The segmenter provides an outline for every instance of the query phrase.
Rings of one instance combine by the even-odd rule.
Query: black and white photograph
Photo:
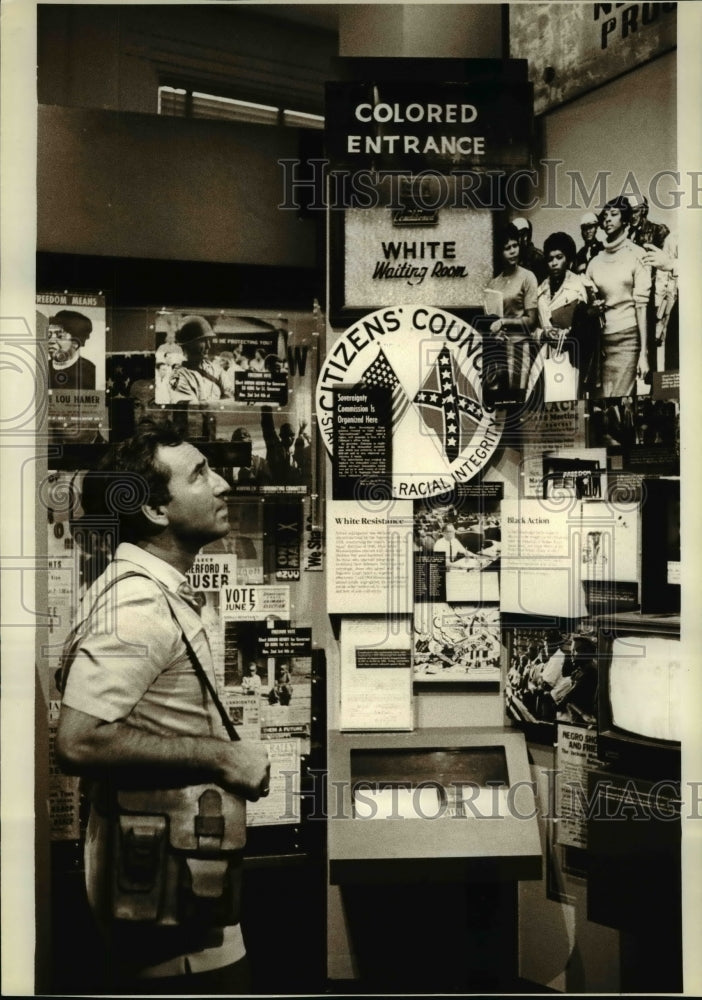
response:
[[[0,155],[2,714],[2,994],[8,996],[337,996],[699,995],[702,979],[695,803],[699,797],[698,530],[695,459],[702,400],[697,391],[702,284],[694,273],[702,226],[701,5],[662,2],[300,3],[224,0],[15,0],[2,6]]]
[[[620,469],[643,474],[679,475],[680,449],[680,400],[672,395],[666,398],[640,397],[627,397],[602,401],[593,401],[589,404],[588,435],[590,445],[594,447],[606,447]]]
[[[525,728],[534,738],[549,742],[554,740],[556,722],[570,723],[594,728],[596,724],[597,660],[597,635],[585,628],[575,632],[565,632],[558,629],[513,628],[504,631],[505,661],[507,665],[505,684],[505,709],[507,717],[515,724]]]
[[[309,739],[311,718],[311,661],[309,655],[309,629],[305,640],[304,630],[292,629],[283,622],[268,616],[264,620],[254,621],[225,618],[224,626],[225,684],[248,698],[256,698],[259,702],[260,735],[267,739],[295,737]]]
[[[488,490],[486,496],[465,496],[459,492],[454,502],[442,503],[440,498],[436,501],[415,503],[414,520],[414,554],[415,578],[422,576],[428,563],[436,567],[444,600],[449,602],[494,601],[499,598],[499,574],[501,547],[500,500],[495,498],[498,494]],[[440,558],[425,559],[427,555]]]
[[[45,293],[38,291],[37,296],[37,324],[40,337],[45,340],[48,359],[49,389],[58,393],[68,390],[92,391],[105,389],[105,368],[106,328],[105,297],[101,294],[63,294]]]
[[[156,315],[153,325],[156,337],[155,362],[158,370],[165,365],[164,374],[168,374],[169,403],[210,404],[213,410],[221,400],[235,400],[239,402],[275,402],[279,404],[287,402],[287,330],[282,316],[276,325],[261,319],[233,315],[222,310],[215,313],[200,314],[161,310]]]
[[[607,453],[604,449],[569,449],[543,454],[543,498],[557,500],[571,497],[577,500],[588,499],[601,499],[607,495]]]

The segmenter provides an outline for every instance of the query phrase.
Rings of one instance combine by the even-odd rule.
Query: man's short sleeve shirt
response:
[[[162,735],[209,735],[227,738],[217,712],[196,674],[182,637],[185,632],[200,662],[214,684],[214,672],[210,648],[200,617],[177,593],[178,585],[186,578],[164,561],[136,546],[123,543],[118,548],[113,563],[86,593],[81,612],[88,617],[81,629],[77,650],[68,675],[63,700],[66,705],[108,722],[127,721],[138,728]]]

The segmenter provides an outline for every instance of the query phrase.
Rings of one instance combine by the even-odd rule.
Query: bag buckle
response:
[[[222,796],[217,790],[210,788],[205,790],[198,800],[198,812],[194,819],[194,832],[198,842],[198,849],[204,851],[220,849],[225,833],[225,818],[222,812]]]

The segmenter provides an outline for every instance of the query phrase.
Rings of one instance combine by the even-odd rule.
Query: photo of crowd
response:
[[[650,394],[655,372],[678,370],[678,252],[676,240],[666,225],[648,219],[649,207],[646,197],[621,195],[608,201],[597,215],[590,211],[579,216],[580,247],[573,235],[559,230],[548,235],[541,250],[533,244],[531,223],[523,217],[514,218],[497,237],[501,268],[485,289],[484,313],[474,321],[484,338],[483,402],[490,407],[524,402],[541,378],[541,397],[547,401],[568,398],[606,399]],[[554,359],[563,362],[555,368],[550,364]]]
[[[540,728],[543,739],[550,740],[554,734],[554,723],[561,722],[590,727],[596,726],[596,698],[598,681],[596,639],[594,633],[585,629],[570,632],[557,629],[505,628],[503,638],[506,647],[507,667],[505,682],[505,703],[507,716],[517,725],[528,727],[531,738]]]
[[[543,458],[543,475],[544,497],[558,499],[569,496],[579,499],[600,499],[606,495],[607,471],[607,460],[606,449],[569,449],[553,453],[547,452]]]
[[[679,402],[674,399],[658,399],[631,397],[602,401],[592,401],[589,418],[589,431],[591,443],[596,446],[629,449],[636,446],[663,446],[673,453],[679,451]]]

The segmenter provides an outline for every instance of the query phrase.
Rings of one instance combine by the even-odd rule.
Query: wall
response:
[[[456,8],[445,4],[398,4],[350,5],[340,7],[339,18],[340,56],[422,57],[497,58],[502,57],[502,10],[500,4],[462,4],[457,16]],[[473,9],[480,8],[476,15]]]
[[[551,108],[575,97],[592,91],[598,86],[639,67],[662,53],[675,49],[678,29],[677,4],[664,2],[648,3],[555,3],[513,4],[509,6],[510,56],[529,60],[530,67],[529,77],[534,85],[535,113],[541,114]]]
[[[543,173],[536,193],[542,207],[528,214],[534,226],[534,241],[538,247],[551,232],[560,230],[570,233],[580,246],[579,222],[584,210],[597,210],[606,199],[620,193],[628,172],[632,170],[646,195],[650,180],[658,171],[676,168],[677,156],[676,53],[669,53],[541,117],[541,158],[562,161],[557,174],[556,197],[552,196]],[[585,881],[565,875],[565,888],[574,902],[561,903],[548,898],[545,881],[520,884],[520,975],[550,988],[568,992],[616,991],[619,987],[619,932],[587,920]],[[610,171],[606,195],[588,204],[570,207],[571,188],[566,171],[579,171],[589,192],[599,171]],[[532,748],[534,780],[538,782],[542,801],[546,803],[543,770],[553,766],[553,754],[544,748]],[[665,222],[676,231],[671,211],[666,212],[651,204],[650,219]],[[660,184],[661,196],[671,188]],[[548,201],[563,207],[543,207]]]
[[[300,267],[316,266],[317,220],[299,220],[296,213],[277,211],[284,194],[278,159],[299,157],[299,129],[157,117],[159,83],[174,76],[194,81],[196,88],[227,87],[241,99],[280,104],[302,111],[321,112],[323,103],[323,81],[331,76],[330,60],[338,48],[335,33],[286,23],[230,7],[203,6],[75,5],[38,6],[38,96],[40,107],[38,183],[38,249],[42,251]]]
[[[159,76],[171,75],[228,86],[239,98],[270,103],[283,97],[301,111],[321,111],[324,80],[330,77],[330,59],[338,53],[335,33],[276,20],[240,7],[195,4],[159,6],[66,4],[38,6],[38,103],[156,113]]]
[[[540,145],[535,158],[561,160],[558,176],[563,207],[543,207],[526,213],[533,223],[535,244],[541,246],[546,236],[555,230],[569,231],[580,245],[579,220],[586,208],[598,208],[607,198],[618,194],[630,169],[647,189],[650,179],[659,171],[676,167],[676,56],[673,51],[616,80],[539,118]],[[524,979],[564,993],[618,991],[620,984],[620,943],[618,931],[587,920],[587,885],[583,879],[561,874],[570,903],[548,898],[545,859],[543,880],[519,884],[519,973]],[[502,694],[423,693],[415,698],[415,722],[418,727],[449,725],[501,725],[503,721]],[[381,9],[373,14],[373,33],[367,20],[355,23],[351,14],[340,19],[342,54],[407,54],[408,40],[401,34],[397,52],[389,53],[383,42],[393,30],[405,30],[404,20],[398,29],[389,11]],[[331,979],[353,978],[357,973],[348,922],[339,888],[331,885],[328,897],[328,968]],[[591,206],[565,208],[570,200],[570,183],[566,170],[579,171],[590,190],[599,170],[610,171],[607,194]],[[547,811],[548,791],[543,772],[554,766],[553,752],[543,747],[530,747],[533,759],[532,776],[537,785],[542,808]],[[509,470],[515,457],[504,451],[497,469],[490,467],[485,478],[512,480]],[[652,205],[650,217],[675,228],[668,214]],[[543,204],[549,196],[544,174],[534,195]],[[544,858],[546,849],[546,824],[540,819]],[[336,689],[336,678],[331,675],[330,692]],[[333,702],[329,707],[330,719],[337,708]],[[455,36],[465,42],[458,24]],[[660,184],[662,197],[670,189]],[[459,56],[460,45],[449,52]],[[435,54],[433,49],[415,54]]]
[[[38,215],[38,247],[40,251],[312,268],[316,261],[316,220],[300,220],[294,211],[278,211],[283,196],[282,175],[277,159],[298,157],[299,130],[291,128],[170,118],[151,115],[43,106],[39,112]]]
[[[597,211],[606,199],[620,193],[630,170],[650,203],[650,218],[677,230],[672,211],[656,207],[648,193],[651,181],[659,171],[677,169],[676,52],[671,52],[608,84],[543,116],[539,121],[542,133],[541,158],[563,162],[557,168],[542,170],[540,188],[534,193],[542,205],[559,207],[541,207],[528,214],[534,226],[534,242],[540,247],[548,234],[560,230],[568,232],[581,244],[579,228],[580,216],[587,210]],[[604,191],[596,187],[591,205],[580,196],[572,204],[571,181],[566,171],[579,172],[588,191],[592,190],[599,171],[609,171]],[[670,192],[678,186],[673,179],[663,178],[658,186],[662,204],[670,204]]]

